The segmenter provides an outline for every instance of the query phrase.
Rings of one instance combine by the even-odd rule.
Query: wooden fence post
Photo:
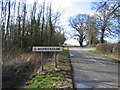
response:
[[[57,53],[55,51],[54,54],[54,68],[57,68],[57,62],[56,57]]]

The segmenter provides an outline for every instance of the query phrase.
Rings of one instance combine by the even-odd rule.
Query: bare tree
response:
[[[87,23],[88,29],[87,33],[87,37],[89,45],[90,46],[92,46],[98,43],[98,30],[96,24],[96,18],[92,16],[91,15],[88,19]]]
[[[5,39],[7,39],[7,37],[9,34],[9,30],[10,18],[10,14],[11,10],[10,9],[11,5],[11,1],[9,0],[8,5],[8,16],[7,21],[7,25],[6,29],[7,29],[5,36]]]
[[[14,47],[19,48],[23,50],[31,50],[32,46],[35,45],[59,45],[59,43],[63,43],[65,39],[64,34],[57,32],[56,28],[59,27],[60,27],[58,23],[60,17],[60,13],[58,12],[53,12],[52,10],[52,6],[51,2],[48,6],[47,3],[45,6],[45,0],[43,2],[43,4],[38,4],[36,0],[35,4],[34,2],[32,7],[26,3],[26,0],[24,1],[19,1],[16,5],[16,0],[9,0],[9,2],[5,0],[5,1],[2,0],[1,5],[1,16],[2,18],[0,19],[2,22],[0,27],[2,31],[2,36],[5,50],[7,46],[10,50],[11,48],[13,49]],[[56,36],[60,35],[59,36],[59,37]],[[60,32],[60,29],[59,30]]]
[[[41,43],[42,41],[41,45],[44,45],[43,36],[44,27],[45,21],[45,14],[44,16],[45,12],[45,0],[44,0],[43,5],[42,16],[42,20],[41,33]]]
[[[69,21],[70,26],[78,32],[78,34],[73,35],[78,37],[78,41],[79,41],[81,47],[83,47],[83,42],[86,38],[86,33],[87,35],[86,31],[88,30],[87,24],[86,26],[87,22],[87,20],[89,16],[85,14],[79,14],[73,17],[70,17],[68,21]]]
[[[23,15],[22,28],[22,37],[21,44],[21,48],[25,47],[23,45],[23,44],[25,33],[25,27],[26,15],[26,1],[24,2],[23,11]]]
[[[100,38],[101,43],[104,43],[104,37],[107,36],[111,36],[118,35],[115,33],[119,33],[118,32],[117,28],[118,30],[118,24],[119,26],[118,22],[115,21],[120,17],[119,11],[120,3],[118,2],[111,2],[105,1],[107,2],[102,2],[94,3],[94,7],[96,10],[95,16],[97,19],[97,27],[99,28],[101,37]]]
[[[4,2],[3,0],[1,2],[1,17],[0,22],[1,20],[1,25],[2,37],[3,44],[6,42],[4,42],[5,40],[5,28],[6,20],[7,10],[7,6],[8,2]],[[3,46],[4,46],[5,45],[3,45]]]
[[[21,24],[20,26],[21,21],[20,12],[20,1],[18,4],[18,14],[17,18],[18,26],[18,35],[22,34],[20,33],[21,29]]]

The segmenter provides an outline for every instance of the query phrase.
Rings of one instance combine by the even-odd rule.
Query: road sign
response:
[[[43,72],[44,68],[43,67],[44,63],[43,65],[44,61],[43,58],[44,60],[43,56],[43,53],[46,52],[50,52],[54,53],[54,67],[57,68],[57,63],[56,56],[57,58],[57,53],[63,51],[63,48],[61,47],[43,47],[37,46],[33,46],[32,50],[33,52],[37,52],[40,53],[41,59],[40,57],[41,63],[41,69]]]
[[[31,49],[35,52],[59,52],[63,50],[63,48],[61,47],[43,47],[35,46]]]

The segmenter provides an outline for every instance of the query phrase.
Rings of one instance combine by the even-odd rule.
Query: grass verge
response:
[[[61,53],[60,52],[59,59],[58,68],[56,69],[51,68],[51,69],[49,68],[53,66],[53,64],[52,63],[48,63],[45,65],[45,69],[47,69],[41,72],[32,74],[26,81],[26,83],[24,87],[25,88],[47,88],[51,89],[58,88],[66,88],[68,89],[73,88],[72,80],[72,76],[70,75],[72,75],[71,70],[68,54],[68,49],[65,47]]]
[[[101,55],[105,57],[113,60],[118,61],[120,62],[120,59],[116,57],[114,57],[110,55],[106,55],[101,53],[96,50],[92,50],[88,51],[90,52]]]

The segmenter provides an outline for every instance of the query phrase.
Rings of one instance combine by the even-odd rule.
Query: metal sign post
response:
[[[63,48],[61,47],[45,47],[35,46],[31,49],[35,52],[39,52],[40,54],[41,68],[42,72],[44,70],[43,65],[43,60],[44,62],[43,57],[43,53],[46,52],[54,52],[54,57],[53,55],[54,59],[53,62],[54,60],[54,67],[57,68],[57,61],[56,56],[57,58],[57,53],[63,51]]]

